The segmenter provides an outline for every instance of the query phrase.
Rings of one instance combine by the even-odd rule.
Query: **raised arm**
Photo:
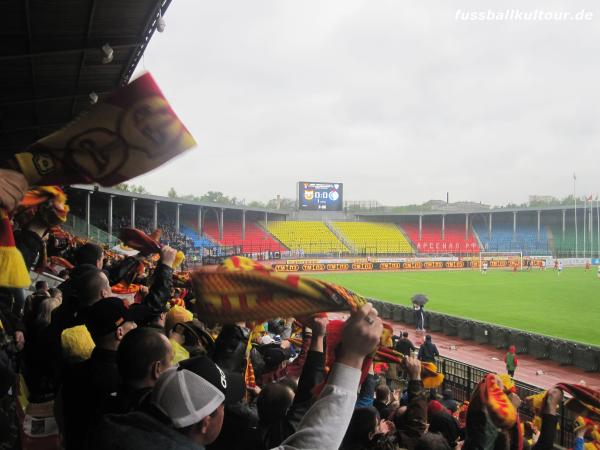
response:
[[[330,375],[328,381],[319,398],[308,411],[300,423],[298,430],[280,445],[278,450],[305,450],[312,449],[337,450],[342,441],[353,413],[364,358],[374,350],[379,341],[383,327],[382,321],[377,317],[377,311],[368,303],[355,313],[347,320],[342,339],[342,343],[339,355]]]

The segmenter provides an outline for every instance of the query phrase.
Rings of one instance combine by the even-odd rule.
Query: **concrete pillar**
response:
[[[219,240],[222,241],[223,239],[223,233],[224,215],[224,210],[222,207],[220,210],[220,220],[218,226],[219,224]]]
[[[268,213],[269,212],[265,211],[264,216],[265,228],[268,229]]]
[[[242,210],[242,231],[241,229],[242,236],[241,234],[242,241],[245,241],[246,237],[246,211],[244,210]]]
[[[115,196],[113,195],[109,195],[108,206],[108,225],[107,229],[109,236],[109,244],[113,243],[112,242],[113,224],[113,200]]]
[[[91,230],[91,199],[92,191],[88,191],[87,193],[86,202],[86,235],[89,239],[90,236]]]
[[[203,236],[202,235],[203,230],[202,229],[202,207],[199,207],[198,210],[198,229],[197,229],[199,237]]]
[[[562,237],[563,241],[565,237],[566,225],[565,219],[566,215],[566,210],[563,209],[562,212]]]
[[[154,201],[153,216],[153,226],[154,230],[158,229],[158,205],[159,201]]]
[[[537,213],[537,238],[538,242],[540,240],[541,222],[541,210],[538,210]]]
[[[419,215],[419,232],[418,237],[419,235],[419,240],[422,240],[422,215]]]
[[[130,220],[130,224],[131,228],[135,228],[135,212],[136,198],[132,198],[131,201],[131,207]]]
[[[492,214],[490,211],[489,215],[488,226],[488,240],[490,240],[491,242],[492,236]]]
[[[180,231],[180,208],[181,204],[176,204],[176,208],[175,225],[175,229],[178,234]]]
[[[445,240],[445,215],[442,215],[442,228],[441,239],[444,240]]]
[[[517,218],[517,213],[515,210],[513,213],[513,235],[512,240],[514,241],[516,237]]]
[[[468,240],[469,224],[469,214],[465,214],[465,240]]]

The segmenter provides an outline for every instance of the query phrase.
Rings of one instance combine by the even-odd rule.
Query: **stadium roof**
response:
[[[95,92],[100,98],[109,91],[128,82],[155,29],[158,17],[166,11],[172,0],[63,0],[56,2],[37,0],[7,0],[2,5],[3,21],[0,46],[0,160],[8,157],[61,127],[90,105],[89,93]],[[108,43],[113,50],[113,61],[104,65],[102,47]]]
[[[221,208],[230,210],[264,212],[286,215],[291,214],[291,211],[277,210],[244,206],[218,203],[214,202],[201,202],[183,199],[131,192],[113,188],[109,188],[92,185],[73,185],[68,188],[74,189],[98,192],[110,195],[133,198],[142,200],[155,201],[166,203],[217,208]]]
[[[73,185],[70,189],[99,192],[105,194],[151,201],[184,205],[208,207],[242,211],[266,212],[274,214],[291,215],[296,211],[270,209],[210,202],[201,202],[190,200],[160,196],[149,194],[144,194],[103,187],[92,185]],[[536,213],[537,211],[556,212],[564,210],[573,211],[574,206],[547,206],[545,207],[494,208],[492,209],[470,210],[461,212],[453,210],[451,211],[426,211],[420,212],[416,211],[408,212],[348,212],[348,215],[359,217],[415,217],[420,215],[427,216],[454,215],[476,215],[476,214],[525,212]],[[583,209],[583,205],[578,204],[578,209]],[[327,216],[327,211],[322,215]],[[342,213],[330,213],[333,214],[344,214]],[[313,212],[314,215],[319,212]]]
[[[354,213],[358,216],[417,216],[421,215],[425,216],[454,215],[463,215],[468,214],[470,215],[496,213],[530,212],[534,213],[538,211],[546,211],[550,212],[566,210],[569,211],[574,209],[574,205],[567,206],[563,205],[559,205],[557,206],[531,207],[501,208],[483,208],[479,210],[475,209],[471,209],[464,211],[458,211],[454,210],[448,211],[441,210],[435,211],[421,211],[399,212],[360,212]],[[583,202],[579,202],[577,206],[578,209],[583,209]]]

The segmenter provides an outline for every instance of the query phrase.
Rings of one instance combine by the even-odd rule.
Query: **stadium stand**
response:
[[[513,237],[513,225],[506,223],[494,223],[493,225],[491,238],[490,238],[487,224],[476,221],[473,226],[483,247],[481,251],[498,252],[521,252],[525,255],[546,255],[552,253],[548,238],[546,227],[541,227],[539,240],[537,234],[537,225],[530,225],[518,224],[516,233]]]
[[[242,223],[238,220],[225,220],[223,227],[223,239],[219,240],[219,233],[217,221],[207,219],[203,225],[203,230],[206,235],[215,242],[225,246],[240,246],[243,253],[252,253],[269,251],[270,252],[279,252],[288,250],[283,245],[267,233],[255,222],[246,221],[246,231],[245,240],[242,240]]]
[[[197,232],[193,229],[183,224],[181,228],[182,233],[192,240],[193,244],[195,248],[212,247],[218,246],[213,241],[205,236],[199,236]]]
[[[309,221],[269,221],[266,227],[268,231],[292,251],[301,251],[307,254],[322,254],[336,252],[348,252],[349,250],[332,232],[323,222]]]
[[[465,237],[465,229],[464,225],[458,224],[450,224],[446,223],[444,240],[442,237],[442,229],[440,224],[423,223],[421,240],[419,237],[419,226],[415,223],[405,223],[400,226],[413,243],[418,253],[434,253],[438,254],[455,253],[479,253],[480,247],[476,237],[470,229],[467,240]]]
[[[361,222],[333,222],[332,226],[343,235],[346,240],[353,248],[355,252],[362,254],[413,254],[414,250],[408,240],[396,225],[391,223]]]
[[[556,256],[563,257],[574,257],[576,254],[575,249],[578,248],[578,255],[581,256],[583,249],[583,224],[578,224],[578,229],[577,240],[576,237],[574,225],[572,223],[567,226],[563,238],[562,225],[554,225],[549,227],[549,232]],[[586,246],[589,250],[589,239]]]

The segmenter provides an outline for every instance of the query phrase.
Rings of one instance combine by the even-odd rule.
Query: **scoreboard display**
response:
[[[301,182],[298,183],[298,208],[301,210],[324,211],[343,211],[343,184],[339,183],[313,182]]]

